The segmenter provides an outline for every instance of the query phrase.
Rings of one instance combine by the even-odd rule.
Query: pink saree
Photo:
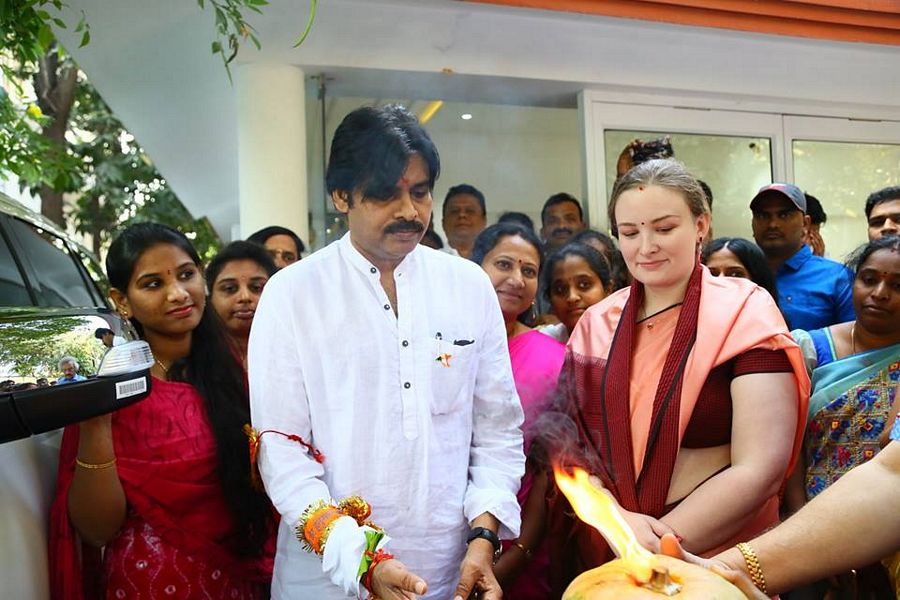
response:
[[[565,358],[565,345],[538,331],[531,331],[511,338],[508,343],[514,380],[525,416],[523,425],[524,449],[527,457],[534,436],[534,422],[553,402],[560,370]],[[504,588],[504,597],[526,600],[546,600],[550,595],[549,574],[549,551],[546,543],[533,550],[533,556],[525,570],[510,584]],[[533,485],[535,465],[529,460],[517,495],[520,506],[524,506]],[[512,542],[504,542],[504,551],[510,546]]]
[[[552,404],[557,386],[557,380],[565,358],[566,347],[561,343],[537,330],[533,330],[514,337],[508,341],[512,370],[515,383],[525,416],[523,426],[525,455],[527,455],[533,436],[533,425],[536,418]]]
[[[270,555],[255,560],[239,557],[240,540],[234,538],[234,523],[219,483],[215,442],[206,416],[203,399],[191,384],[153,380],[151,396],[112,415],[116,468],[125,492],[128,506],[126,520],[116,537],[106,546],[101,564],[96,557],[96,550],[82,546],[68,518],[68,493],[74,474],[79,432],[78,425],[66,427],[61,450],[56,497],[51,511],[50,554],[51,595],[54,599],[111,598],[198,598],[255,600],[267,596],[273,563]]]

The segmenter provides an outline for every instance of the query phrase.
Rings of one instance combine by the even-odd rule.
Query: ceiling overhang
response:
[[[330,0],[321,3],[311,35],[298,49],[293,45],[307,18],[310,0],[272,2],[250,20],[262,43],[261,51],[246,43],[232,66],[236,85],[230,84],[220,59],[209,52],[215,29],[213,13],[185,0],[69,0],[62,16],[67,23],[77,23],[82,11],[91,26],[92,41],[83,48],[72,29],[56,32],[106,101],[147,152],[193,215],[206,216],[226,238],[239,221],[239,122],[236,90],[244,70],[267,64],[297,66],[309,76],[325,75],[328,96],[396,98],[573,108],[580,89],[603,90],[612,102],[689,105],[716,100],[715,108],[747,109],[748,101],[775,111],[872,119],[900,119],[897,76],[900,53],[895,45],[846,43],[732,31],[567,12],[530,10],[493,4],[444,0]],[[284,102],[283,110],[300,109],[293,100]],[[308,106],[314,123],[318,118],[317,106]]]

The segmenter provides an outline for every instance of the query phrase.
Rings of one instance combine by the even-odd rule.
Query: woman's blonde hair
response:
[[[689,209],[694,217],[699,217],[710,212],[708,201],[704,191],[696,178],[690,174],[682,163],[672,159],[654,159],[640,164],[634,167],[617,180],[613,188],[608,208],[609,222],[613,231],[617,235],[615,208],[618,200],[622,193],[640,186],[649,186],[653,185],[667,188],[682,194]]]

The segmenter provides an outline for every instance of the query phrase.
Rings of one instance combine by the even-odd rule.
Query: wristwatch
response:
[[[496,533],[487,528],[481,527],[473,527],[469,533],[466,540],[467,545],[476,539],[481,538],[490,542],[494,550],[494,556],[495,558],[499,556],[501,551],[501,543]]]

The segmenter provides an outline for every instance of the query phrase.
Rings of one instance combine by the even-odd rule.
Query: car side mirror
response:
[[[103,357],[95,377],[67,384],[5,392],[0,392],[0,443],[6,442],[49,431],[117,410],[141,400],[149,394],[151,387],[150,369],[155,361],[147,342],[139,340],[124,343],[110,348]]]

